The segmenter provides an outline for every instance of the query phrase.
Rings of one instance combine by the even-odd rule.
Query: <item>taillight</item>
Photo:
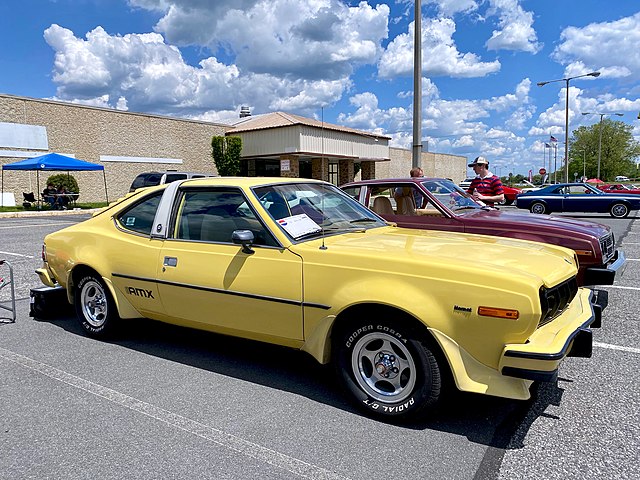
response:
[[[42,247],[41,258],[42,256],[42,261],[46,263],[47,262],[46,255],[46,245],[43,244]]]

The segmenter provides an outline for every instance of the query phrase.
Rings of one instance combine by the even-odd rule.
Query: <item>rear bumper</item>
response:
[[[587,286],[592,285],[613,285],[616,274],[622,274],[626,266],[626,258],[624,252],[620,250],[616,250],[612,259],[608,264],[598,267],[589,267],[585,269],[583,284]]]
[[[528,380],[543,381],[552,381],[556,378],[559,365],[566,356],[573,356],[587,358],[591,357],[592,349],[592,335],[591,326],[600,326],[602,310],[606,305],[606,296],[600,296],[588,289],[580,288],[577,295],[566,311],[553,321],[537,329],[525,343],[505,345],[500,362],[499,371],[504,375]]]

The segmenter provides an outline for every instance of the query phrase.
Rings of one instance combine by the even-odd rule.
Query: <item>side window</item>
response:
[[[343,188],[343,191],[349,195],[357,201],[359,200],[360,193],[361,191],[361,187],[357,186],[359,187],[347,187]]]
[[[167,173],[165,179],[165,183],[170,183],[174,181],[179,180],[186,179],[187,175],[183,173]]]
[[[120,227],[127,230],[147,235],[150,235],[155,215],[163,192],[159,192],[144,199],[130,208],[119,214],[116,219]]]
[[[224,243],[232,243],[232,233],[236,230],[251,230],[254,236],[254,245],[261,246],[280,246],[271,234],[258,219],[251,208],[247,205],[246,199],[240,190],[234,189],[199,190],[185,190],[181,199],[175,224],[175,230],[174,238],[185,240]]]
[[[161,173],[154,173],[152,174],[148,174],[144,179],[144,186],[155,186],[160,184],[160,182],[162,175]]]

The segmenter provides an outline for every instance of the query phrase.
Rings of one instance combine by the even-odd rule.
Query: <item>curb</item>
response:
[[[84,209],[62,210],[52,210],[30,211],[1,212],[0,213],[0,219],[5,218],[36,217],[51,216],[60,216],[84,214],[92,214],[96,212],[101,210],[101,208],[97,208],[93,209]]]

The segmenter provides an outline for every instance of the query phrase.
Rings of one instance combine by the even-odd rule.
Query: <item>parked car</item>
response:
[[[616,182],[627,182],[631,180],[628,177],[624,176],[616,176],[615,179]]]
[[[471,184],[475,177],[466,177],[459,185],[461,189],[467,190]]]
[[[529,209],[532,213],[541,214],[555,212],[584,212],[607,213],[616,218],[626,218],[630,211],[640,209],[640,197],[633,195],[608,194],[587,183],[560,183],[532,192],[524,192],[518,196],[517,207],[523,209]]]
[[[157,172],[155,171],[142,173],[136,176],[132,183],[129,191],[132,192],[138,188],[142,188],[152,186],[169,183],[178,180],[207,177],[214,176],[209,174],[194,172],[183,172],[171,170],[161,172]]]
[[[631,188],[631,186],[620,184],[601,184],[596,187],[606,193],[623,194],[623,195],[630,194],[640,194],[640,188]]]
[[[36,271],[47,286],[64,289],[76,310],[81,327],[88,335],[102,339],[114,333],[114,328],[138,317],[293,347],[309,353],[320,363],[333,363],[339,380],[355,404],[370,414],[388,419],[417,418],[440,398],[443,376],[451,374],[460,390],[517,399],[529,399],[532,381],[554,379],[559,365],[566,355],[589,357],[592,345],[590,326],[600,326],[601,308],[591,290],[577,286],[577,261],[574,251],[553,245],[505,238],[405,229],[393,226],[329,183],[303,179],[221,177],[182,181],[139,190],[101,210],[91,218],[46,236],[43,249],[44,266]]]
[[[518,195],[524,191],[519,188],[507,186],[508,185],[503,185],[504,196],[505,200],[499,204],[511,205],[515,202]]]
[[[580,269],[578,280],[580,285],[612,285],[616,275],[625,265],[625,254],[615,249],[615,239],[610,227],[596,223],[567,218],[552,218],[520,212],[513,212],[488,208],[475,201],[464,191],[448,180],[440,178],[400,178],[371,180],[349,183],[342,186],[343,190],[387,220],[403,227],[489,235],[545,242],[573,249],[578,254]],[[407,202],[402,202],[398,210],[399,194],[405,189],[412,190],[408,197],[415,200],[408,208],[403,208]],[[413,204],[421,206],[414,208]]]

